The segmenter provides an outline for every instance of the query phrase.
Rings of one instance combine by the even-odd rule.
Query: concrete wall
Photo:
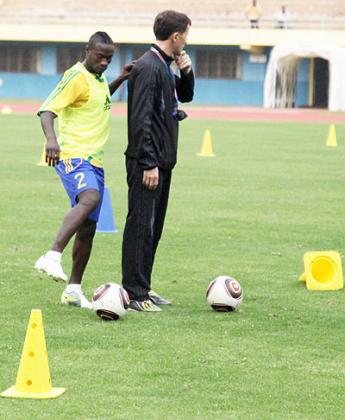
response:
[[[261,55],[261,62],[256,62],[255,55],[238,47],[208,47],[217,50],[231,49],[242,54],[242,67],[241,78],[237,80],[207,79],[197,79],[194,103],[199,104],[210,104],[244,106],[263,106],[263,84],[270,51],[270,48],[265,48]],[[57,61],[57,49],[55,45],[43,43],[40,47],[38,74],[12,73],[0,73],[0,97],[7,98],[33,98],[42,99],[46,98],[62,76],[56,73]],[[296,102],[297,106],[307,105],[308,101],[309,71],[309,63],[306,59],[300,63],[298,70],[297,95]],[[130,62],[133,58],[133,53],[135,46],[122,46],[115,54],[106,74],[109,81],[117,77],[123,64]],[[113,96],[113,101],[126,100],[126,88],[125,83]],[[198,47],[188,46],[187,50],[195,64],[195,54],[197,50],[205,47]],[[266,56],[266,60],[262,60],[264,55]],[[0,42],[0,54],[2,44]]]
[[[251,54],[246,51],[242,51],[237,47],[231,49],[238,51],[242,54],[242,74],[240,80],[202,79],[197,79],[197,88],[195,98],[195,102],[200,104],[205,103],[225,105],[239,105],[262,106],[263,102],[263,84],[268,58],[269,51],[264,51],[263,55],[266,55],[267,59],[266,63],[252,63],[249,58]]]

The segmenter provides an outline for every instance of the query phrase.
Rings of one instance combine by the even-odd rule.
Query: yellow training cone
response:
[[[337,290],[343,288],[343,276],[341,258],[338,252],[334,251],[322,251],[318,252],[308,252],[304,254],[304,264],[305,272],[301,275],[299,279],[306,282],[306,285],[309,290]]]
[[[200,156],[205,157],[213,157],[215,156],[213,152],[211,136],[210,130],[206,130],[204,135],[203,140],[202,146],[200,152],[196,155]]]
[[[305,282],[306,282],[306,274],[304,271],[303,274],[300,275],[299,280]]]
[[[48,166],[48,163],[46,161],[46,152],[45,148],[46,144],[45,142],[43,148],[40,161],[37,164],[37,166]]]
[[[55,398],[64,393],[65,388],[52,388],[51,380],[48,363],[48,356],[46,346],[43,322],[41,310],[35,309],[31,312],[20,363],[18,371],[15,385],[0,394],[2,397],[43,399],[44,398]]]
[[[331,124],[329,128],[328,136],[326,145],[329,147],[336,147],[337,145],[336,131],[335,126],[334,124]]]
[[[11,114],[12,112],[12,108],[11,110],[10,106],[6,105],[1,109],[1,113],[7,115]]]

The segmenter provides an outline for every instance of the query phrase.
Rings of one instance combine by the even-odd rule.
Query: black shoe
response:
[[[163,298],[157,294],[157,293],[152,290],[148,293],[151,301],[156,305],[171,305],[171,301],[168,300]]]
[[[128,309],[134,311],[154,312],[158,312],[162,310],[157,306],[149,299],[147,300],[142,301],[132,300],[130,301]]]

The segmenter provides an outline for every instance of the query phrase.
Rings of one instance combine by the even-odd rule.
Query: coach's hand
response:
[[[46,161],[49,166],[55,166],[55,164],[57,164],[60,159],[60,148],[56,138],[49,138],[48,140],[47,138],[46,149]]]
[[[143,183],[147,188],[151,190],[155,190],[157,188],[159,181],[159,171],[158,167],[155,167],[155,168],[148,170],[144,170],[143,173]]]
[[[175,58],[175,61],[181,71],[183,71],[186,75],[191,72],[192,66],[192,62],[188,54],[184,51],[182,51],[180,55]]]

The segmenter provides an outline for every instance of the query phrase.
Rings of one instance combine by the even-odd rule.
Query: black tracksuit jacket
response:
[[[174,90],[176,86],[177,97],[180,102],[188,102],[193,99],[194,89],[194,75],[192,70],[187,76],[181,70],[181,78],[175,76],[175,83],[168,67],[172,61],[157,45],[152,46],[158,50],[164,60],[164,62],[151,50],[147,51],[136,63],[130,74],[128,81],[128,146],[125,153],[126,157],[135,158],[143,169],[150,169],[158,166],[160,169],[172,170],[176,163],[178,135],[178,122],[174,113],[176,109],[176,102],[174,98]]]

